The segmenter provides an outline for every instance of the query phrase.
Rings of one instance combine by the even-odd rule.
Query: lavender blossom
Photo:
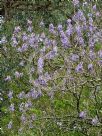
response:
[[[81,27],[78,23],[75,28],[76,32],[79,37],[82,35],[81,28]]]
[[[27,28],[28,32],[32,32],[33,28],[32,26],[28,26],[28,30]]]
[[[30,90],[31,98],[36,99],[40,97],[41,97],[42,93],[39,89],[39,91],[34,90],[36,89],[32,89]]]
[[[46,59],[52,59],[56,56],[56,52],[55,51],[52,51],[48,52],[45,56]]]
[[[43,71],[44,61],[42,57],[41,56],[38,60],[38,72],[40,75]]]
[[[25,92],[23,91],[18,94],[18,98],[21,99],[25,98]]]
[[[17,52],[22,52],[22,48],[20,46],[18,49],[17,47]]]
[[[11,81],[11,76],[8,75],[4,80],[7,81]]]
[[[13,96],[13,91],[9,91],[8,95],[9,99],[12,99],[13,98],[12,94]]]
[[[22,50],[22,52],[27,51],[28,47],[29,46],[25,43],[24,43],[21,48]]]
[[[45,25],[43,21],[41,21],[39,25],[41,26],[39,27],[44,27]]]
[[[49,26],[49,30],[52,34],[54,30],[54,25],[52,24],[50,24]]]
[[[63,31],[63,28],[61,24],[59,24],[57,28],[59,32]]]
[[[28,25],[32,25],[32,21],[28,19],[27,22]]]
[[[21,120],[23,124],[24,123],[25,125],[26,121],[26,117],[23,113],[21,116]]]
[[[5,36],[3,36],[1,40],[2,45],[3,44],[7,43],[7,40]]]
[[[33,122],[36,118],[36,115],[34,114],[32,116],[31,114],[31,119]]]
[[[11,104],[9,108],[10,111],[13,112],[14,112],[15,108],[14,110],[14,104]]]
[[[16,26],[14,30],[14,33],[19,33],[21,30],[20,26]]]
[[[23,73],[19,73],[17,70],[14,74],[16,78],[19,78],[23,76]]]
[[[74,5],[74,6],[78,6],[79,4],[79,0],[74,0],[72,1]]]
[[[11,120],[8,125],[8,129],[11,129],[13,124]]]
[[[88,70],[91,71],[93,70],[93,64],[88,64]]]
[[[78,61],[79,60],[79,56],[76,54],[71,54],[71,58],[69,58],[73,61]]]
[[[41,32],[40,39],[41,42],[44,41],[45,37],[46,38],[44,31],[42,34]]]
[[[98,63],[99,66],[102,67],[102,60],[99,60]]]
[[[81,61],[80,65],[79,63],[75,69],[76,72],[82,72],[83,70],[83,63]]]
[[[38,87],[39,85],[46,86],[47,85],[45,80],[41,78],[37,78],[39,79],[35,80],[35,83]]]
[[[91,123],[93,124],[91,125],[97,125],[99,121],[97,117],[96,115],[96,117],[92,119]]]
[[[12,45],[12,47],[16,47],[18,44],[17,39],[15,38],[13,38]]]
[[[95,5],[92,7],[93,11],[96,11],[96,5]]]
[[[25,103],[23,101],[19,106],[19,110],[20,112],[24,112],[26,110],[24,109]]]
[[[72,35],[73,31],[73,27],[71,23],[71,19],[68,19],[67,21],[67,25],[66,36],[70,37],[68,36]]]
[[[30,37],[29,40],[29,45],[32,47],[34,47],[35,39],[35,37]]]
[[[22,38],[23,42],[28,40],[28,37],[26,33],[23,33]]]
[[[96,56],[95,52],[92,51],[94,50],[90,50],[89,52],[89,56],[93,61],[96,57]]]
[[[32,105],[31,101],[27,101],[25,104],[25,109],[27,109],[31,107]]]
[[[68,19],[67,22],[68,25],[71,24],[72,20],[70,19]]]
[[[79,113],[79,117],[83,119],[86,118],[86,112],[84,111],[82,111]]]

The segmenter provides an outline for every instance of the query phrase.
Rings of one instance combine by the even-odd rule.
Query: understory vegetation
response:
[[[101,10],[102,5],[101,1],[79,0],[38,0],[24,1],[6,0],[5,2],[1,2],[3,16],[0,21],[1,25],[0,40],[1,51],[0,55],[1,61],[1,78],[0,101],[0,108],[1,112],[0,123],[0,130],[1,136],[102,136],[102,8]],[[7,2],[9,3],[7,7]]]

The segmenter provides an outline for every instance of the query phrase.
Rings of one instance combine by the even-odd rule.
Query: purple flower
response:
[[[79,36],[78,39],[78,41],[81,46],[85,46],[84,40],[82,36]]]
[[[32,21],[28,19],[27,22],[28,25],[32,25]]]
[[[89,25],[89,30],[91,34],[92,34],[95,28],[93,27],[95,26]]]
[[[20,26],[16,26],[14,30],[14,33],[17,33],[21,31],[21,30]]]
[[[72,20],[71,22],[71,19],[68,19],[67,22],[67,24],[71,24]]]
[[[49,31],[53,31],[54,29],[54,25],[51,23],[49,26]]]
[[[92,125],[97,125],[97,124],[99,121],[97,117],[96,115],[96,117],[92,119],[92,122],[91,120]]]
[[[94,47],[94,43],[95,45],[94,39],[90,38],[89,39],[89,45],[90,49],[93,49]]]
[[[81,61],[80,65],[79,63],[75,69],[76,72],[82,72],[83,70],[83,63]]]
[[[74,0],[72,1],[74,5],[75,6],[79,5],[79,0]]]
[[[30,39],[29,37],[29,45],[32,47],[34,47],[35,37],[31,37]]]
[[[92,26],[93,26],[93,21],[92,17],[89,17],[89,25]]]
[[[99,66],[102,66],[102,60],[99,60],[98,63]]]
[[[41,26],[39,27],[44,27],[45,25],[43,21],[41,21],[39,25]]]
[[[41,56],[38,60],[38,72],[40,75],[43,71],[44,61],[42,57]]]
[[[23,42],[26,41],[27,41],[28,37],[26,33],[23,33],[22,38]]]
[[[25,43],[24,43],[21,48],[22,50],[22,52],[27,51],[28,47],[29,46]]]
[[[73,30],[71,23],[67,28],[66,33],[67,38],[68,37],[72,34]]]
[[[23,76],[23,73],[19,73],[17,70],[14,75],[15,75],[16,78],[19,78]]]
[[[36,79],[36,82],[39,86],[39,84],[45,86],[46,86],[46,81],[44,79],[40,78],[39,77],[37,81]]]
[[[83,49],[81,52],[81,56],[85,56],[86,51]]]
[[[17,52],[22,52],[22,48],[20,46],[17,50]]]
[[[40,37],[40,41],[43,41],[46,37],[44,32],[42,33],[41,33]]]
[[[56,56],[56,52],[55,51],[52,51],[48,52],[45,56],[46,59],[52,59]]]
[[[25,107],[26,109],[31,107],[32,105],[31,101],[27,101],[25,104]]]
[[[22,112],[24,111],[24,103],[22,102],[19,106],[19,111]]]
[[[13,124],[11,120],[8,125],[8,129],[11,129],[12,128],[12,124]]]
[[[50,80],[51,80],[51,78],[50,73],[49,75],[47,71],[44,75],[44,80],[45,78],[46,82]]]
[[[85,111],[81,111],[79,114],[79,117],[83,119],[86,117],[86,112]]]
[[[67,38],[64,32],[62,30],[60,33],[60,37],[64,39],[66,37]]]
[[[44,44],[46,48],[49,48],[52,44],[52,43],[50,39],[46,38],[45,37]]]
[[[18,94],[18,98],[21,99],[25,98],[25,92],[23,91]]]
[[[11,76],[8,75],[4,80],[7,81],[11,81]]]
[[[15,38],[13,38],[12,45],[12,47],[16,47],[18,44],[17,39]]]
[[[60,34],[61,40],[61,42],[64,48],[65,47],[66,49],[66,47],[70,47],[70,44],[69,39],[68,39],[63,31],[62,30]]]
[[[3,36],[1,40],[2,45],[3,44],[7,43],[7,40],[5,36]]]
[[[26,122],[26,117],[23,113],[21,116],[21,120],[23,124],[24,123]]]
[[[9,91],[8,95],[9,99],[12,99],[13,98],[12,94],[13,96],[13,91]]]
[[[96,56],[95,52],[94,52],[91,50],[90,49],[89,56],[92,60],[96,58]]]
[[[81,28],[81,27],[78,23],[75,28],[76,31],[78,36],[81,36],[82,35]]]
[[[96,11],[96,5],[94,5],[93,8],[94,11]]]
[[[14,104],[11,104],[9,108],[9,110],[13,112],[15,109],[14,108]]]
[[[76,54],[72,54],[70,59],[73,61],[78,61],[79,60],[79,56]]]
[[[93,65],[92,64],[88,64],[88,70],[91,71],[93,70]]]
[[[96,13],[96,17],[100,17],[101,16],[100,12],[97,11]]]
[[[63,28],[61,24],[59,24],[57,28],[59,32],[63,30]]]
[[[36,119],[36,115],[34,114],[32,115],[31,116],[31,120],[33,120],[33,121]]]
[[[41,91],[36,91],[35,89],[31,89],[30,92],[31,96],[33,99],[37,99],[37,98],[41,97],[42,93]]]
[[[27,28],[28,32],[32,32],[33,28],[32,26],[28,26],[28,30]]]

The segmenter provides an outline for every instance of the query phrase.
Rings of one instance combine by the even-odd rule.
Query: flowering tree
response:
[[[101,12],[98,12],[96,5],[93,6],[90,13],[86,14],[86,10],[89,10],[91,5],[85,2],[79,9],[80,2],[73,0],[74,14],[71,19],[67,19],[65,25],[59,24],[55,27],[53,23],[49,24],[49,29],[46,29],[45,25],[43,21],[40,22],[38,32],[35,32],[32,22],[29,18],[27,21],[26,30],[25,32],[20,26],[15,26],[10,42],[8,42],[4,36],[1,41],[3,50],[2,55],[2,70],[5,71],[3,75],[3,84],[4,82],[3,90],[7,90],[2,93],[4,100],[2,111],[2,122],[4,125],[2,134],[3,133],[11,135],[19,134],[23,135],[24,131],[28,136],[31,129],[34,135],[56,135],[63,135],[70,134],[71,131],[79,135],[91,135],[93,132],[93,135],[101,135],[102,131],[102,74],[102,29],[96,25],[98,24],[97,20],[100,20]],[[7,99],[8,103],[5,103]],[[1,96],[1,101],[3,100]]]

